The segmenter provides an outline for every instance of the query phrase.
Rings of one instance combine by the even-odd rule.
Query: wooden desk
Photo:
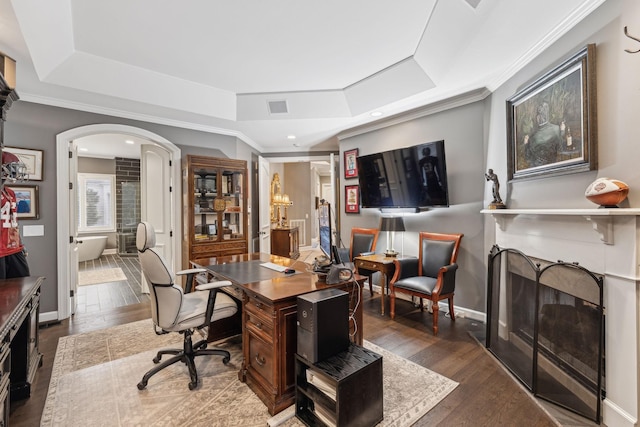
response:
[[[388,257],[383,254],[372,254],[374,255],[359,256],[354,258],[354,263],[357,272],[360,267],[367,270],[377,271],[381,273],[383,277],[383,280],[381,286],[381,314],[385,315],[385,294],[388,293],[389,282],[395,271],[395,267],[393,261],[405,257]]]
[[[359,302],[362,296],[362,285],[366,277],[356,275],[356,279],[360,285],[356,287],[352,282],[329,285],[318,281],[318,276],[312,272],[310,266],[301,261],[267,254],[250,254],[194,260],[194,263],[209,268],[210,274],[220,279],[229,280],[238,288],[242,289],[242,308],[243,362],[238,378],[247,384],[267,406],[270,414],[275,414],[295,403],[295,354],[297,350],[297,296],[329,287],[335,287],[350,292],[359,292]],[[265,269],[259,266],[259,262],[271,262],[295,269],[297,273],[293,275],[286,275],[279,273],[272,278],[241,284],[236,275],[223,274],[213,268],[224,264],[246,262],[242,267]],[[363,325],[362,304],[358,304],[355,308],[356,329],[352,324],[350,330],[355,331],[351,341],[361,346],[363,341]],[[355,302],[357,298],[350,298],[351,303]]]
[[[0,423],[4,426],[8,425],[10,402],[30,397],[31,384],[34,380],[37,368],[42,365],[42,354],[39,353],[38,342],[39,302],[40,288],[44,277],[25,277],[0,280]]]

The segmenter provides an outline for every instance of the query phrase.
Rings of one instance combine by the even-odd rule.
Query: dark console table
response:
[[[352,343],[348,349],[314,365],[296,353],[296,416],[306,425],[311,427],[322,426],[363,427],[376,426],[383,418],[383,384],[382,355]]]
[[[38,349],[39,298],[43,277],[25,277],[0,280],[0,421],[4,427],[8,425],[10,402],[23,399],[29,397],[31,392],[31,384],[34,380],[37,368],[42,365],[42,356]]]

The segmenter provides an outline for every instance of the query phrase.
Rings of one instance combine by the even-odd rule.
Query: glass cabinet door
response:
[[[218,236],[217,225],[217,220],[218,214],[214,208],[214,202],[218,195],[217,175],[218,171],[214,169],[200,169],[195,171],[193,178],[194,192],[194,237],[195,241],[216,241]]]
[[[222,237],[224,240],[237,239],[244,239],[246,231],[244,228],[243,214],[245,210],[243,192],[245,191],[244,187],[244,173],[236,170],[222,170],[222,176],[221,189],[224,200],[225,208],[222,214]]]

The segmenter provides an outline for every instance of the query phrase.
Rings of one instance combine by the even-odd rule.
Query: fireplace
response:
[[[601,407],[600,423],[612,427],[635,427],[639,426],[640,390],[640,209],[521,209],[483,210],[492,220],[485,223],[487,237],[501,248],[515,248],[536,262],[540,260],[563,260],[570,264],[576,263],[603,279],[603,303],[605,310],[603,363]],[[579,296],[579,301],[562,294],[557,298],[555,290],[538,302],[540,311],[547,301],[543,315],[548,316],[544,322],[567,324],[585,313],[590,317],[594,310],[591,297]],[[550,357],[546,354],[548,344],[543,341],[550,332],[545,332],[539,340],[530,337],[527,345],[527,327],[521,327],[522,332],[514,333],[513,345],[530,347],[535,343],[540,346],[538,365],[543,366]],[[594,381],[588,374],[594,367],[581,366],[569,352],[559,363],[578,368],[578,372],[565,374],[571,376],[588,373],[578,381],[582,388]],[[535,272],[512,277],[527,285],[526,280],[535,280]],[[526,313],[518,313],[524,322],[535,322]],[[540,276],[542,285],[546,285],[544,276],[554,272],[549,270]],[[507,328],[501,325],[494,334],[506,333]],[[575,348],[580,343],[572,343]],[[529,374],[531,382],[534,374]]]
[[[516,249],[503,249],[494,245],[489,256],[488,267],[488,317],[486,346],[525,386],[537,396],[600,423],[604,358],[603,277],[573,263],[553,262],[529,257]]]

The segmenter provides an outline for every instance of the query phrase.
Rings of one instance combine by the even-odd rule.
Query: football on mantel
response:
[[[597,179],[588,186],[585,192],[585,197],[590,201],[603,207],[611,208],[615,207],[627,197],[629,190],[629,186],[625,183],[619,180],[603,177]]]

